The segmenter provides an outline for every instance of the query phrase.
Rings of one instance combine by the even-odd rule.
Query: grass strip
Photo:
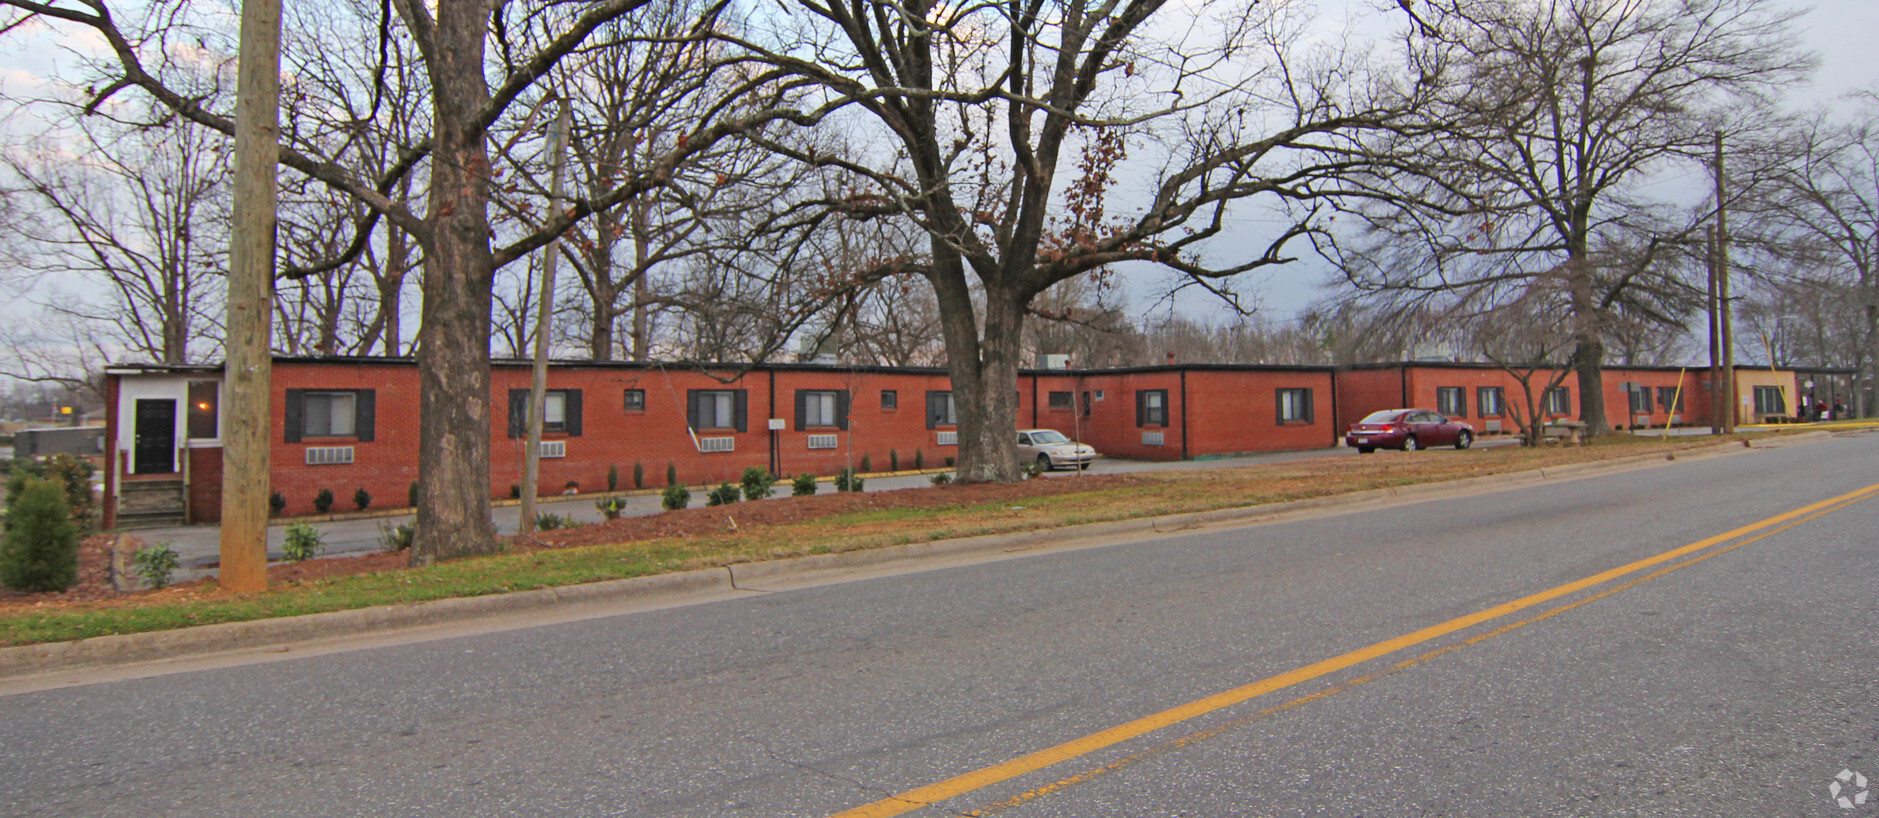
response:
[[[1001,502],[865,510],[714,536],[663,539],[476,557],[424,567],[333,577],[284,585],[256,594],[227,594],[210,586],[182,594],[161,592],[100,602],[41,606],[23,605],[0,609],[0,645],[12,646],[564,586],[731,564],[965,537],[1225,509],[1604,460],[1715,445],[1715,437],[1667,442],[1619,436],[1589,446],[1563,449],[1501,448],[1466,452],[1324,458],[1242,467],[1151,472],[1138,475],[1145,482],[1128,488],[1073,492]]]

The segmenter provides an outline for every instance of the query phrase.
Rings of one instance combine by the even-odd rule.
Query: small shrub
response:
[[[644,489],[644,469],[641,463],[636,461],[633,467],[632,475],[633,485],[635,489]]]
[[[676,467],[675,463],[669,462],[666,472],[667,486],[678,486],[679,484]]]
[[[298,562],[313,558],[324,550],[323,538],[317,528],[308,523],[298,523],[287,527],[283,547],[283,557],[289,561]]]
[[[573,495],[579,493],[580,486],[578,481],[570,480],[564,484],[563,495]]]
[[[408,487],[407,498],[407,507],[414,508],[418,505],[418,485],[417,481],[411,481]]]
[[[677,510],[687,508],[691,499],[691,493],[686,487],[674,484],[663,490],[661,503],[663,508],[667,510]]]
[[[329,489],[323,488],[316,495],[313,502],[317,512],[323,514],[328,512],[332,505],[335,498],[333,492]]]
[[[617,497],[600,498],[595,501],[595,508],[601,512],[606,519],[611,520],[618,519],[622,514],[625,507],[625,501]]]
[[[8,498],[7,531],[0,538],[0,584],[22,591],[63,591],[77,581],[78,525],[73,522],[62,485],[48,480],[28,479],[17,493],[10,491]]]
[[[541,512],[536,515],[535,528],[539,531],[549,531],[561,529],[571,529],[579,527],[580,523],[568,516],[547,512]]]
[[[96,470],[90,463],[68,454],[57,454],[47,459],[44,470],[46,478],[60,485],[66,498],[72,519],[82,531],[90,529],[95,519],[95,507],[91,487],[91,479]]]
[[[898,472],[900,469],[899,457],[896,449],[890,449],[889,456],[890,471]]]
[[[766,468],[753,466],[745,469],[741,479],[741,489],[745,500],[754,501],[768,498],[772,496],[778,478],[770,473]]]
[[[368,508],[371,502],[372,498],[368,491],[362,487],[356,489],[352,499],[357,509],[362,511]]]
[[[913,468],[916,470],[924,470],[925,466],[924,460],[923,451],[916,449],[913,460]]]
[[[272,493],[269,498],[270,511],[273,516],[277,516],[283,512],[286,505],[286,501],[283,494],[277,491]]]
[[[803,496],[811,496],[817,493],[818,488],[816,475],[810,472],[805,472],[792,479],[792,496],[798,497]]]
[[[1043,474],[1047,468],[1041,461],[1028,461],[1021,468],[1021,472],[1026,479],[1035,478]]]
[[[739,487],[728,482],[724,482],[708,493],[706,506],[714,506],[734,504],[741,499],[741,493]]]
[[[607,476],[607,486],[609,492],[617,491],[619,482],[619,471],[617,465],[610,465]]]
[[[382,521],[378,526],[380,542],[385,551],[394,553],[406,550],[413,544],[415,537],[415,526],[409,523],[393,525]]]
[[[166,542],[147,544],[138,550],[133,557],[132,572],[144,581],[148,587],[154,589],[166,587],[180,564],[178,556],[172,545]]]
[[[521,495],[521,489],[519,484],[512,484],[509,488],[509,495],[510,499],[520,499]]]
[[[951,472],[938,472],[929,477],[931,484],[935,486],[941,486],[951,483],[953,478]]]
[[[943,461],[946,468],[953,468],[956,464],[956,458],[952,456],[945,456]]]
[[[836,476],[835,485],[838,492],[858,492],[863,490],[864,479],[852,469],[845,469]]]
[[[872,473],[873,469],[870,457],[868,454],[864,453],[861,460],[859,469],[861,473]]]

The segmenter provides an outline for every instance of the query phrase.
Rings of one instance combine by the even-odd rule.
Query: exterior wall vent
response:
[[[1142,435],[1142,444],[1146,446],[1164,446],[1164,433],[1160,431],[1145,431]]]
[[[542,441],[540,444],[539,457],[544,458],[566,458],[566,441],[562,440],[556,440],[554,441]]]
[[[943,431],[936,434],[936,445],[943,446],[958,446],[958,433],[955,431]]]
[[[698,450],[703,453],[711,453],[730,452],[734,451],[735,438],[729,437],[707,437],[698,439]]]
[[[834,434],[812,434],[807,437],[807,448],[812,450],[817,449],[834,449],[838,447],[838,435]]]

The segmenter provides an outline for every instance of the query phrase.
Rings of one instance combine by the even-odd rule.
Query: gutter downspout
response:
[[[776,378],[776,371],[773,367],[768,372],[768,415],[766,419],[766,427],[768,432],[770,455],[770,471],[773,476],[780,475],[780,448],[776,430],[770,427],[768,420],[775,418]],[[849,400],[852,401],[852,393]]]
[[[1337,370],[1333,369],[1329,372],[1330,387],[1329,391],[1332,414],[1332,422],[1330,431],[1332,435],[1331,447],[1335,448],[1340,445],[1342,437],[1337,428],[1341,425],[1338,417],[1339,405],[1337,395]]]
[[[1032,396],[1033,402],[1033,419],[1032,428],[1037,428],[1039,423],[1038,390],[1038,374],[1032,374],[1033,392]]]
[[[1180,379],[1181,420],[1182,460],[1192,459],[1189,449],[1188,416],[1187,375],[1186,369],[1182,369],[1179,373]]]
[[[1401,400],[1400,406],[1404,408],[1410,408],[1410,404],[1409,391],[1407,383],[1408,362],[1399,363],[1399,380]]]

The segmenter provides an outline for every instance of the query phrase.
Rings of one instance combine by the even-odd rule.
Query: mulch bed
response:
[[[853,493],[833,493],[716,507],[701,506],[541,533],[532,542],[508,538],[508,553],[658,539],[716,536],[740,530],[788,525],[857,511],[978,505],[1071,493],[1141,485],[1149,481],[1131,475],[1088,475],[1032,480],[1016,484],[954,484],[935,488]],[[218,597],[224,593],[207,578],[152,591],[118,592],[110,581],[110,551],[117,535],[96,534],[86,538],[79,547],[79,582],[62,593],[29,593],[0,589],[0,609],[79,607],[110,607],[114,601],[139,603],[159,594],[176,600]],[[270,585],[283,585],[336,576],[398,570],[408,566],[405,553],[377,553],[271,565],[268,570]],[[126,536],[127,557],[144,543],[136,537]],[[702,492],[694,492],[694,503],[702,502]],[[787,482],[777,487],[787,493]]]

